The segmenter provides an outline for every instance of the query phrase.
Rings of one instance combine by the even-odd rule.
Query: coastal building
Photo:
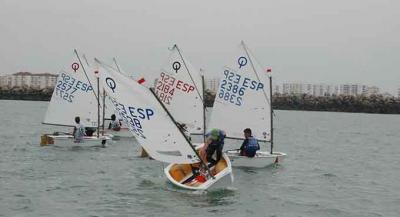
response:
[[[56,85],[57,75],[48,73],[41,73],[35,74],[37,73],[23,72],[19,72],[9,75],[1,76],[0,79],[0,86],[5,89],[18,88],[26,88],[39,89],[52,88]]]
[[[280,90],[280,86],[279,85],[275,85],[273,88],[273,94],[280,94],[281,93]]]
[[[303,88],[304,90],[304,84],[300,83],[283,83],[282,86],[282,93],[285,94],[292,94],[296,95],[298,94],[302,94],[304,93]]]
[[[307,83],[309,84],[299,83],[283,83],[282,86],[282,93],[285,94],[291,94],[298,95],[305,94],[315,96],[323,96],[338,95],[339,93],[339,89],[338,85],[318,84],[313,84]]]
[[[366,94],[367,92],[368,87],[366,85],[358,84],[341,84],[340,87],[340,94],[343,95],[357,96],[358,95]]]
[[[299,83],[283,83],[282,85],[281,92],[279,92],[280,87],[274,87],[275,92],[284,94],[291,94],[298,95],[305,94],[313,96],[327,96],[346,95],[350,96],[367,95],[365,96],[375,95],[380,93],[380,89],[376,86],[369,86],[361,84],[343,84],[339,85],[325,84],[319,83],[321,84]]]
[[[380,89],[376,86],[368,86],[364,94],[368,96],[375,95],[379,94],[380,93]]]

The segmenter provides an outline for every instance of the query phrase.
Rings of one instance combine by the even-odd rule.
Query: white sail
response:
[[[101,81],[115,108],[127,124],[130,130],[136,138],[141,146],[147,151],[150,156],[157,160],[172,163],[192,163],[200,161],[196,154],[182,133],[178,129],[160,103],[150,90],[136,82],[133,82],[124,75],[106,66],[102,66],[100,72]]]
[[[226,131],[227,137],[236,138],[244,138],[243,131],[246,128],[250,128],[257,139],[266,141],[270,141],[271,125],[270,119],[269,78],[261,66],[259,66],[254,58],[243,42],[242,42],[239,49],[234,56],[230,59],[229,66],[224,67],[220,74],[220,82],[218,91],[215,100],[209,128],[218,128]]]
[[[81,123],[88,127],[97,127],[98,125],[97,100],[94,94],[92,85],[89,83],[82,68],[88,65],[82,66],[79,61],[75,55],[73,59],[69,64],[68,70],[61,71],[57,79],[57,82],[48,107],[44,121],[45,124],[50,124],[71,126],[75,126],[74,117],[79,116],[81,120]]]
[[[198,70],[193,67],[187,59],[183,57],[178,47],[174,45],[167,63],[162,68],[154,88],[159,98],[175,118],[177,122],[185,124],[187,128],[188,132],[198,134],[203,132],[203,108],[202,95],[203,91],[202,84],[202,79]]]

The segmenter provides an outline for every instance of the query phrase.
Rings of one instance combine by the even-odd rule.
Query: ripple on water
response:
[[[137,148],[134,142],[127,140],[119,140],[106,148],[73,146],[65,147],[56,146],[40,147],[38,143],[43,132],[52,132],[54,127],[40,125],[48,103],[38,102],[1,101],[2,109],[0,131],[0,216],[176,216],[314,216],[400,216],[398,205],[400,201],[398,176],[400,157],[400,132],[397,130],[400,116],[390,116],[351,114],[285,111],[276,111],[275,149],[289,154],[283,165],[275,168],[249,169],[234,168],[235,183],[234,188],[220,191],[189,191],[178,189],[167,181],[163,172],[163,166],[158,162],[135,157]],[[63,128],[57,131],[68,130]]]

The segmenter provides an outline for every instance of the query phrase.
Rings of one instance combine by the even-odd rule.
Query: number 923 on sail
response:
[[[243,97],[247,89],[250,89],[256,91],[262,90],[264,87],[263,83],[257,81],[250,78],[245,77],[239,74],[233,72],[225,68],[224,73],[224,78],[220,84],[220,89],[218,93],[218,97],[223,100],[236,105],[240,107],[243,103]]]
[[[59,78],[57,82],[57,84],[55,88],[55,92],[56,96],[58,96],[62,99],[68,102],[72,103],[74,97],[74,93],[77,91],[82,91],[86,92],[94,90],[93,89],[91,85],[85,82],[83,82],[75,78],[64,73],[60,73],[61,79]]]

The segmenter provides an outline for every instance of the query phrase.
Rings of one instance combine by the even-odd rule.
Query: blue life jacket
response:
[[[256,151],[260,149],[259,143],[258,143],[257,139],[256,139],[253,137],[249,137],[247,140],[247,145],[246,143],[244,148],[245,150],[246,156],[250,157],[254,157],[256,153]]]

